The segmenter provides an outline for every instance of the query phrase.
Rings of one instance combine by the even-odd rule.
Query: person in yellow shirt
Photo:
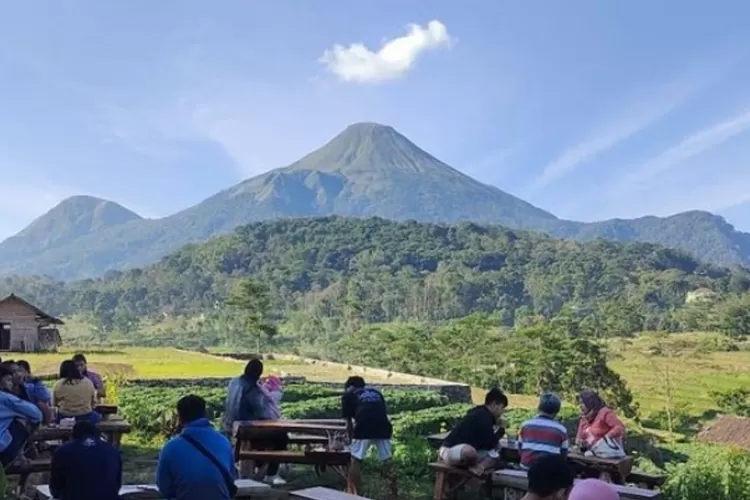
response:
[[[58,419],[75,418],[76,422],[85,420],[95,424],[101,420],[101,415],[94,410],[96,403],[97,395],[96,390],[92,382],[81,374],[73,360],[67,360],[62,362],[60,366],[59,379],[56,383],[53,390],[53,405],[58,407]]]

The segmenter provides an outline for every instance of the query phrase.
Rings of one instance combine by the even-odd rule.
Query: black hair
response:
[[[249,361],[246,365],[244,371],[244,375],[247,379],[255,381],[259,380],[263,372],[263,362],[259,359],[256,358]]]
[[[496,404],[500,404],[507,408],[508,404],[508,399],[506,395],[498,387],[494,387],[489,390],[485,397],[485,405]]]
[[[60,364],[59,374],[59,378],[64,380],[70,384],[74,380],[82,379],[83,375],[81,374],[73,360],[65,360]]]
[[[99,436],[99,432],[96,425],[89,421],[83,420],[75,423],[75,424],[72,430],[72,435],[73,439],[82,439],[90,437],[94,437],[95,438]]]
[[[350,376],[345,383],[345,389],[352,387],[356,389],[360,389],[365,387],[365,380],[360,376]]]
[[[560,490],[568,490],[574,485],[575,473],[572,467],[566,458],[560,455],[543,455],[533,462],[528,471],[528,492],[542,496],[548,496]]]
[[[0,378],[10,375],[13,375],[13,372],[8,365],[4,362],[0,363]]]
[[[72,358],[72,361],[77,363],[80,362],[87,363],[87,360],[84,354],[80,353],[76,353]]]
[[[20,360],[15,363],[20,367],[23,368],[27,373],[31,373],[31,370],[29,362],[25,360]]]
[[[188,395],[181,398],[177,403],[177,412],[180,419],[183,423],[188,423],[206,417],[206,402],[202,397],[195,395]]]

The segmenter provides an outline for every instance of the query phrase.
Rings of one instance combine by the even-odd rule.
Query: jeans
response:
[[[22,451],[24,446],[30,435],[24,424],[17,420],[14,420],[10,425],[8,429],[11,436],[11,442],[6,449],[0,452],[0,462],[4,468],[11,463]]]
[[[85,421],[90,422],[94,424],[98,424],[102,419],[102,415],[95,411],[93,411],[86,414],[74,416],[72,416],[61,414],[58,417],[58,422],[65,418],[75,418],[76,422]]]

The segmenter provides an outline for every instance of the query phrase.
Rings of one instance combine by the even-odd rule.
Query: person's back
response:
[[[57,500],[118,500],[122,479],[122,461],[120,453],[114,446],[101,440],[94,425],[88,421],[77,422],[73,430],[73,440],[59,447],[52,456],[50,479],[50,491]]]
[[[574,470],[565,457],[558,455],[545,455],[540,457],[532,463],[527,475],[528,481],[528,490],[522,500],[557,500],[566,499],[574,483],[575,474]]]
[[[178,411],[182,428],[180,435],[170,440],[162,449],[157,468],[157,484],[160,492],[165,498],[179,500],[223,500],[231,498],[225,473],[233,482],[236,476],[232,446],[225,436],[214,429],[205,415],[205,401],[196,396],[187,396],[178,401]],[[193,439],[217,460],[224,473],[214,463],[188,440]]]
[[[569,444],[567,430],[564,425],[554,419],[561,409],[561,399],[554,394],[549,393],[541,396],[538,407],[540,414],[534,418],[523,423],[519,433],[519,441],[521,456],[521,464],[528,468],[535,460],[544,455],[563,455],[568,452]]]

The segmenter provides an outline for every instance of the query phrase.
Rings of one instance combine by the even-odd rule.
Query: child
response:
[[[267,377],[259,386],[266,401],[266,418],[270,420],[277,420],[281,418],[281,411],[280,406],[283,395],[283,383],[279,377],[278,377],[272,375]]]

